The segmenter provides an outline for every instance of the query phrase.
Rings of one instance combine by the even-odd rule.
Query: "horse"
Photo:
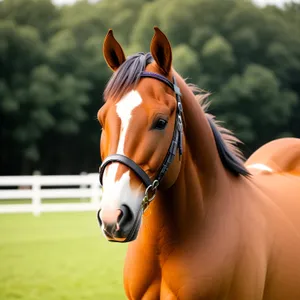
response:
[[[123,275],[125,292],[128,299],[158,299],[211,300],[219,299],[242,300],[300,300],[300,140],[295,138],[283,138],[271,141],[260,148],[246,161],[238,147],[239,140],[207,111],[208,94],[187,83],[172,66],[172,50],[168,37],[155,26],[149,53],[137,53],[126,58],[122,48],[115,38],[112,30],[108,31],[103,44],[103,54],[107,64],[113,72],[104,92],[104,103],[98,112],[97,117],[102,127],[100,143],[100,154],[102,161],[99,171],[100,181],[103,187],[102,201],[97,216],[102,232],[108,241],[123,243],[128,242]]]

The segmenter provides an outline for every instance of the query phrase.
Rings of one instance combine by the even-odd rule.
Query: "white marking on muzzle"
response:
[[[120,209],[120,201],[121,197],[123,202],[133,197],[138,197],[137,192],[133,191],[130,186],[130,180],[129,171],[123,174],[120,179],[116,182],[116,176],[119,164],[120,163],[113,163],[107,166],[103,177],[103,191],[101,205],[102,209]],[[119,141],[116,154],[120,154],[125,155],[124,153],[125,139],[132,115],[132,111],[138,106],[142,103],[142,99],[140,95],[136,90],[132,90],[121,99],[116,105],[116,111],[121,120],[121,127],[120,132]]]

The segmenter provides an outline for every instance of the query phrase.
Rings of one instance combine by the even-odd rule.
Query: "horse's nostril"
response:
[[[132,218],[133,217],[131,212],[128,206],[126,205],[122,205],[120,209],[121,211],[121,213],[118,220],[119,225],[121,226],[129,222]]]
[[[120,229],[120,224],[119,226],[120,222],[121,218],[122,220],[123,214],[122,210],[119,210],[119,215],[117,219],[116,226],[116,231],[119,231]]]
[[[128,230],[128,228],[133,220],[133,215],[130,209],[127,205],[123,205],[118,209],[114,210],[104,209],[100,209],[97,214],[97,216],[98,222],[100,226],[104,231],[107,236],[111,236],[117,234],[122,234],[122,232]]]
[[[117,219],[117,222],[118,224],[123,217],[123,211],[120,209],[119,215]]]

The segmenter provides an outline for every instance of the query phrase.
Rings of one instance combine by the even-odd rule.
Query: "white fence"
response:
[[[90,211],[96,210],[99,208],[101,193],[98,174],[86,174],[84,175],[70,175],[48,176],[43,175],[23,176],[0,176],[0,213],[26,213],[30,212],[38,216],[41,212]],[[14,199],[20,200],[31,199],[30,203],[24,204],[10,204],[9,202]],[[63,199],[80,199],[75,203],[71,203],[63,202]],[[43,199],[53,199],[52,203],[43,203]],[[55,203],[55,199],[59,199],[59,203]],[[4,205],[3,200],[7,200]]]

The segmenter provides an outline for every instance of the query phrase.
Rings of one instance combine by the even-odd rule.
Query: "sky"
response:
[[[290,2],[290,0],[251,0],[253,1],[259,5],[261,5],[263,6],[267,4],[275,4],[279,6],[281,6],[286,2]],[[67,4],[71,4],[77,1],[75,0],[52,0],[53,3],[60,5]],[[90,0],[90,2],[97,2],[97,0]],[[294,2],[300,2],[300,0],[294,0]]]

